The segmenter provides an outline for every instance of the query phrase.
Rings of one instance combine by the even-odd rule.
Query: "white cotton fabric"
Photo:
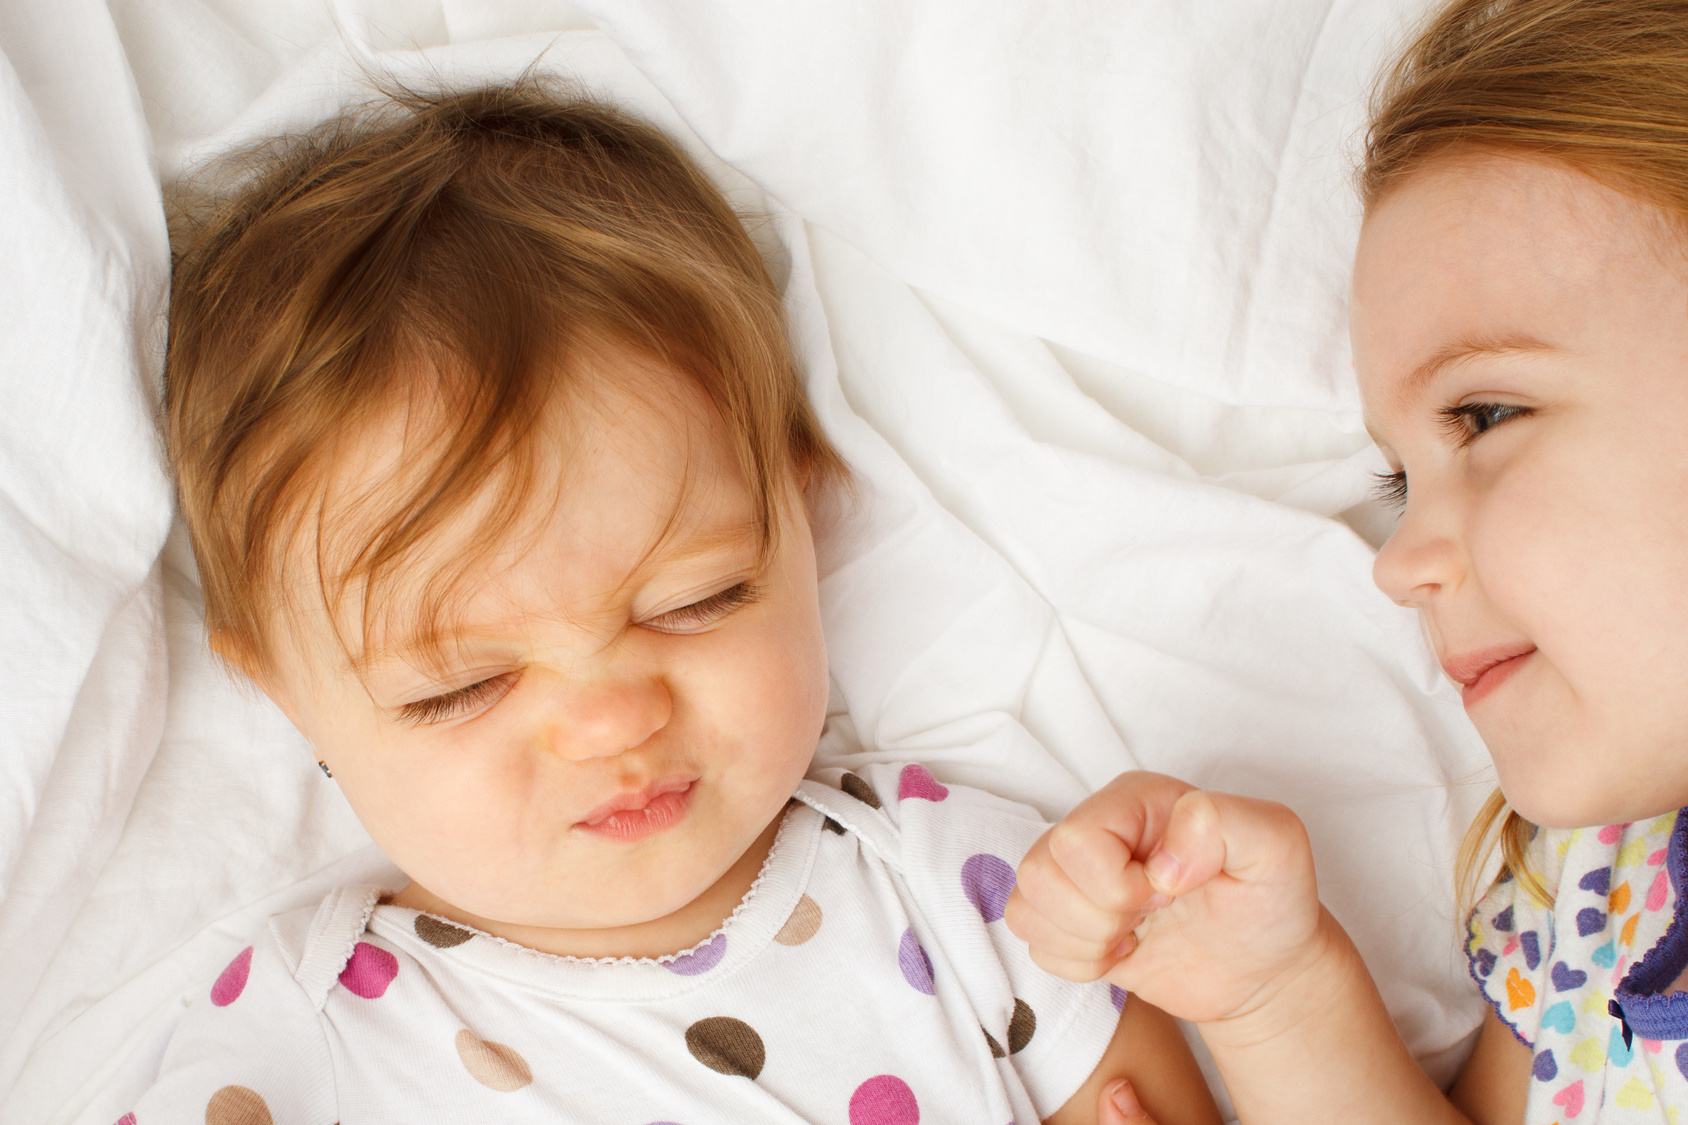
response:
[[[697,947],[661,958],[581,959],[546,955],[394,905],[377,905],[378,887],[336,889],[320,906],[275,918],[253,948],[241,951],[187,1014],[166,1054],[159,1082],[133,1110],[146,1125],[194,1125],[223,1118],[211,1107],[262,1103],[270,1119],[301,1125],[450,1119],[513,1123],[910,1121],[935,1117],[982,1121],[1040,1121],[1058,1110],[1090,1075],[1111,1039],[1125,996],[1104,983],[1077,985],[1041,973],[1001,918],[1010,871],[1046,826],[1033,809],[961,787],[942,787],[923,768],[880,765],[850,777],[863,801],[811,780],[804,782],[750,893],[724,925]]]
[[[220,671],[204,647],[197,585],[154,431],[168,257],[160,187],[228,146],[312,123],[367,94],[370,72],[422,85],[490,80],[537,64],[628,106],[680,138],[748,211],[784,285],[793,337],[821,422],[856,471],[856,497],[824,520],[822,602],[836,692],[822,765],[920,759],[941,779],[1004,793],[1054,816],[1121,769],[1142,766],[1289,803],[1310,825],[1324,898],[1366,955],[1411,1048],[1445,1079],[1482,1011],[1463,966],[1450,872],[1456,840],[1491,783],[1482,750],[1407,613],[1370,585],[1371,548],[1390,521],[1365,499],[1376,460],[1360,425],[1343,330],[1345,281],[1359,214],[1347,183],[1369,78],[1429,0],[908,0],[843,4],[781,0],[511,0],[0,0],[0,662],[0,1123],[111,1125],[150,1081],[183,1008],[275,913],[318,901],[334,885],[399,881],[278,711]]]

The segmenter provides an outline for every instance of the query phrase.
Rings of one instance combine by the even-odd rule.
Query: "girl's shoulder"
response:
[[[1600,827],[1538,830],[1524,852],[1526,877],[1504,872],[1490,888],[1469,917],[1466,947],[1470,973],[1498,1016],[1524,1044],[1536,1047],[1543,1038],[1590,1031],[1594,1022],[1610,1021],[1605,1003],[1629,966],[1647,952],[1669,926],[1675,897],[1667,864],[1677,812],[1647,820]]]

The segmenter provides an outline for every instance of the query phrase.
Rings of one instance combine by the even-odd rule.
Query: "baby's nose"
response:
[[[557,704],[550,714],[545,737],[554,752],[568,760],[577,760],[613,756],[643,744],[668,724],[674,705],[666,685],[658,678],[635,681],[622,681],[564,688],[559,691]]]

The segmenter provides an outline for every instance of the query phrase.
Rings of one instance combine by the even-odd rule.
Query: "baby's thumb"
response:
[[[1290,809],[1272,802],[1195,789],[1182,795],[1174,805],[1160,844],[1144,865],[1148,881],[1157,892],[1176,897],[1204,885],[1222,872],[1245,883],[1271,882],[1283,877],[1289,868],[1302,866],[1301,859],[1309,854],[1305,828]]]
[[[1153,1121],[1142,1107],[1129,1083],[1122,1079],[1104,1086],[1097,1114],[1097,1125],[1154,1125]]]

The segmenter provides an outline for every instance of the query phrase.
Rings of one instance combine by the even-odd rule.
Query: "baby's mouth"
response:
[[[606,839],[631,842],[655,835],[671,827],[684,817],[696,787],[696,778],[677,777],[656,781],[642,788],[620,794],[599,806],[575,824],[574,828]]]

